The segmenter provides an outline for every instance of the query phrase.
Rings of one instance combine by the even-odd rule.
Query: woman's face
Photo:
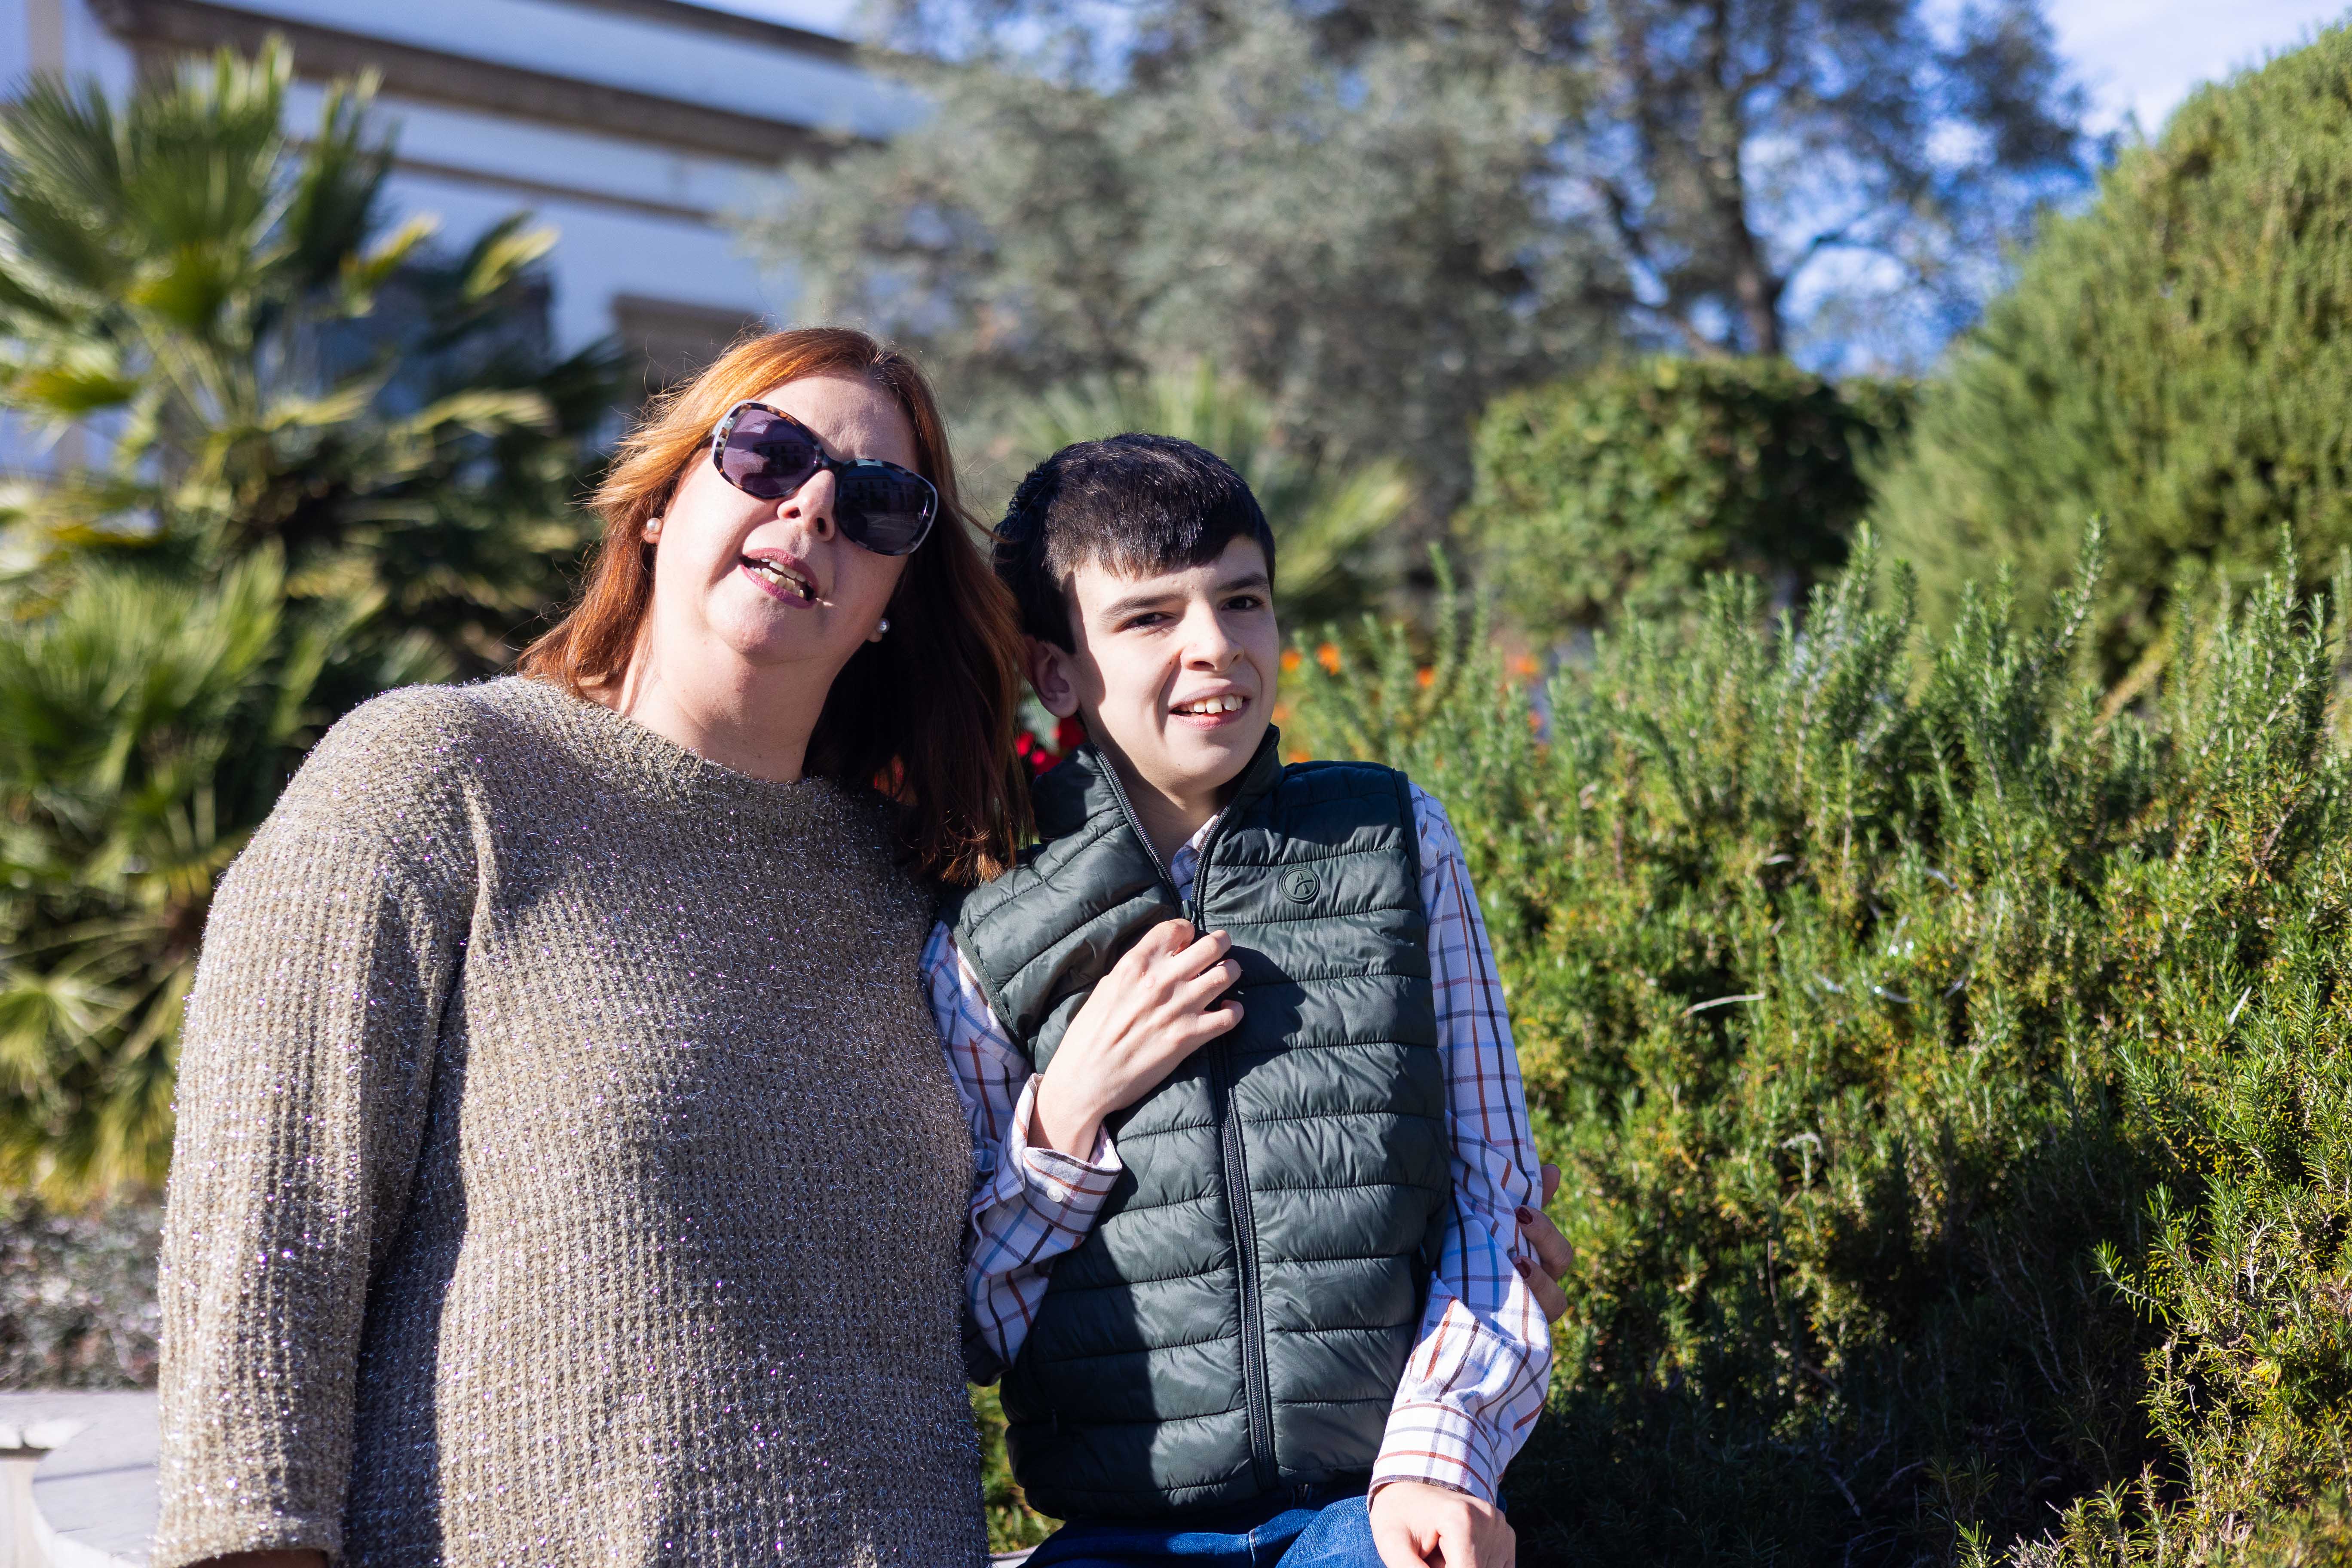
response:
[[[761,500],[731,486],[709,462],[707,445],[689,465],[665,513],[646,524],[646,538],[656,544],[650,630],[663,664],[700,653],[728,656],[753,667],[802,666],[827,687],[862,642],[879,637],[879,624],[908,558],[877,555],[845,540],[835,523],[835,477],[821,471],[782,500]],[[839,458],[876,458],[918,470],[914,432],[893,397],[862,379],[822,375],[794,380],[761,393],[756,400],[793,417],[813,431],[828,453]]]

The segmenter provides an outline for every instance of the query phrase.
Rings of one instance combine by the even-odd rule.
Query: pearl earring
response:
[[[887,633],[890,624],[887,616],[878,620],[876,633],[877,637]]]

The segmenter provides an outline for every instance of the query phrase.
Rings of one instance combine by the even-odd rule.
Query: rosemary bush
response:
[[[1716,579],[1696,618],[1633,623],[1539,692],[1509,679],[1475,608],[1449,600],[1436,651],[1376,622],[1295,667],[1286,747],[1396,763],[1447,802],[1471,859],[1509,991],[1539,1136],[1568,1175],[1555,1211],[1579,1247],[1549,1413],[1507,1482],[1528,1560],[1541,1563],[2200,1563],[2249,1554],[2299,1562],[2349,1537],[2329,1497],[2346,1480],[2352,1373],[2352,1058],[2347,774],[2332,725],[2340,647],[2325,605],[2282,574],[2179,634],[2180,659],[2126,704],[2088,679],[2096,538],[2084,573],[2041,619],[2018,616],[2007,588],[1967,594],[1948,633],[1918,630],[1908,570],[1878,572],[1870,542],[1801,620],[1768,620],[1753,582]]]

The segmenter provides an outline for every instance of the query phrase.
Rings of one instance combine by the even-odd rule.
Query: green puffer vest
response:
[[[954,931],[1001,1024],[1040,1071],[1094,984],[1144,931],[1172,917],[1232,934],[1244,1019],[1109,1124],[1124,1170],[1086,1242],[1055,1262],[1040,1311],[1003,1384],[1011,1463],[1034,1505],[1059,1518],[1155,1515],[1364,1475],[1375,1463],[1393,1394],[1414,1342],[1450,1193],[1449,1148],[1410,785],[1399,772],[1363,763],[1282,765],[1271,731],[1201,854],[1190,906],[1181,905],[1108,763],[1089,745],[1037,784],[1041,843],[1008,875],[966,896]]]

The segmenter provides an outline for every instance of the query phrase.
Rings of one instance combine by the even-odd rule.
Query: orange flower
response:
[[[1287,722],[1291,714],[1287,703],[1277,703],[1273,710],[1272,719],[1275,723],[1279,724]]]
[[[1305,748],[1294,748],[1286,752],[1286,761],[1292,763],[1303,763],[1312,760],[1309,752]]]
[[[1433,686],[1434,679],[1434,671],[1433,667],[1423,667],[1418,669],[1416,677],[1418,685],[1425,689]]]
[[[1301,662],[1301,656],[1296,647],[1284,649],[1281,658],[1281,668],[1284,673],[1289,673],[1297,669]]]
[[[1523,679],[1531,679],[1540,672],[1540,663],[1531,655],[1521,654],[1512,658],[1509,667],[1511,673]]]
[[[1339,651],[1334,644],[1327,642],[1318,646],[1316,651],[1316,657],[1319,664],[1328,672],[1337,673],[1340,667],[1341,662]]]

